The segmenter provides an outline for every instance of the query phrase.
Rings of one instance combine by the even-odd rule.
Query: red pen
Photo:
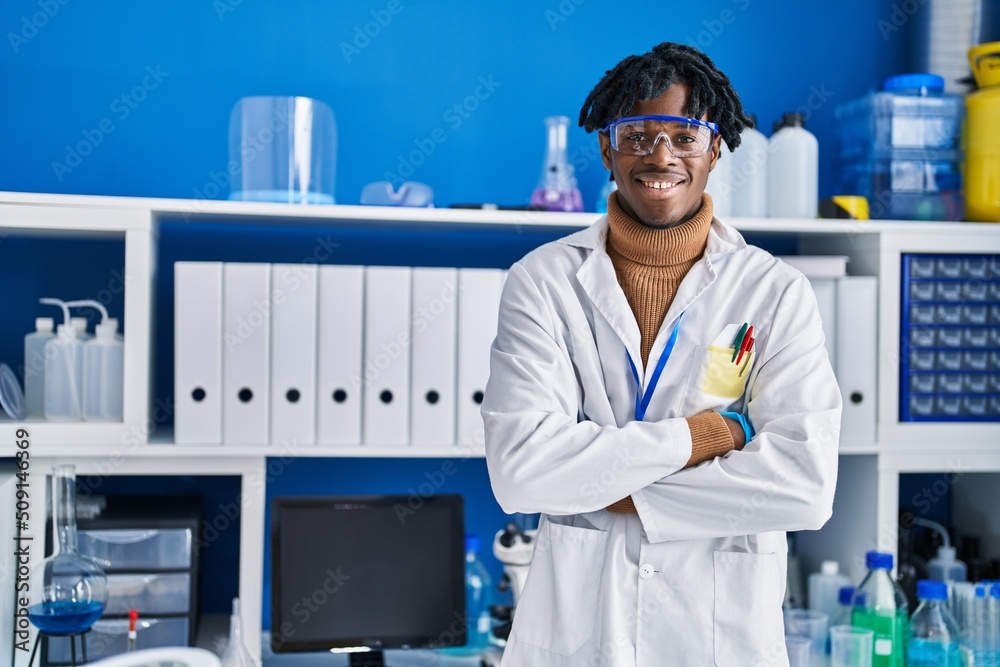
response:
[[[748,330],[748,334],[745,338],[741,347],[737,358],[736,363],[738,366],[740,362],[744,353],[749,351],[753,345],[755,339],[750,335],[752,328],[751,326],[751,330]]]
[[[740,346],[738,355],[735,363],[739,365],[743,353],[748,350],[753,340],[753,333],[754,327],[751,325],[747,330]]]

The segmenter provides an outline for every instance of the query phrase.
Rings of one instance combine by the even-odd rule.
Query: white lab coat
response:
[[[505,512],[542,513],[534,556],[503,659],[504,667],[598,667],[787,666],[781,608],[785,586],[787,554],[785,531],[819,529],[830,516],[836,479],[841,397],[829,360],[815,298],[806,277],[764,251],[748,245],[734,228],[713,219],[705,253],[684,278],[656,338],[645,370],[641,365],[639,329],[606,251],[607,217],[590,227],[534,250],[511,268],[505,285],[484,404],[487,461],[494,493]],[[705,410],[745,410],[758,435],[742,450],[683,470],[692,450],[687,418]],[[741,380],[708,349],[727,324],[747,321],[755,326],[755,357]],[[634,421],[635,384],[625,354],[632,356],[644,388],[680,313],[685,312],[678,337],[643,421]],[[609,513],[603,508],[631,494],[639,515]]]

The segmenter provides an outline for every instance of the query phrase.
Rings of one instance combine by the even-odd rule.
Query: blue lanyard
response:
[[[682,312],[678,319],[653,372],[644,395],[641,391],[641,383],[634,363],[626,349],[626,357],[629,363],[633,377],[636,383],[635,420],[639,422],[643,420],[650,401],[666,363],[672,352],[678,336],[680,323],[684,313]]]

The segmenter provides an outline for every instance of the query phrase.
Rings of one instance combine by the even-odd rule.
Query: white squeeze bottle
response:
[[[57,327],[57,334],[46,343],[44,353],[45,361],[44,412],[46,419],[56,421],[82,421],[83,365],[83,344],[70,319],[68,307],[60,299],[42,298],[39,303],[61,306],[64,314],[64,322]]]
[[[813,573],[808,577],[808,609],[826,613],[829,619],[834,619],[840,611],[839,592],[842,587],[849,586],[851,582],[847,576],[839,572],[839,563],[835,561],[822,561],[821,571]]]
[[[54,337],[54,322],[52,318],[40,317],[35,320],[36,330],[25,336],[24,375],[26,416],[30,418],[44,418],[45,357],[44,353],[46,343]]]
[[[767,162],[768,210],[771,217],[816,219],[818,214],[818,142],[815,136],[806,130],[803,116],[799,113],[785,113],[769,143],[769,154]]]
[[[88,321],[86,317],[71,317],[71,323],[77,334],[80,339],[85,342],[94,337],[88,333]]]
[[[124,347],[122,337],[117,335],[117,319],[109,318],[105,306],[91,299],[67,302],[68,307],[93,307],[101,312],[101,321],[96,327],[96,335],[85,343],[83,349],[84,364],[83,377],[83,418],[88,421],[121,421],[123,416]]]
[[[732,153],[732,215],[738,217],[750,217],[761,218],[768,216],[767,197],[767,180],[768,138],[757,129],[748,127],[742,131],[740,146]],[[751,113],[755,126],[757,119]]]
[[[709,174],[706,185],[705,192],[711,196],[713,203],[713,211],[715,216],[722,219],[731,218],[733,214],[732,205],[732,183],[733,155],[728,149],[723,140],[715,167]]]

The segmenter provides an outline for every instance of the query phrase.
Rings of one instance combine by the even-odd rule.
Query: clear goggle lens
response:
[[[664,117],[629,117],[618,119],[608,125],[612,148],[621,153],[640,156],[652,154],[658,142],[665,141],[669,151],[676,157],[698,157],[707,154],[719,127],[713,123],[678,117],[662,116]]]

